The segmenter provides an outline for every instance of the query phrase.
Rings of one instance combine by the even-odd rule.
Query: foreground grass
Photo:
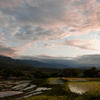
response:
[[[37,96],[26,99],[27,100],[73,100],[69,98],[70,97],[64,96],[52,96],[40,95],[42,96]]]
[[[76,96],[72,95],[68,95],[68,94],[61,96],[55,96],[57,95],[53,96],[42,95],[31,97],[24,100],[100,100],[100,91],[90,92],[90,91],[86,93],[85,94]]]

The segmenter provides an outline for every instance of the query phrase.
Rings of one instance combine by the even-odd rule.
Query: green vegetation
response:
[[[84,74],[85,77],[98,77],[98,73],[97,75],[98,71],[96,68],[97,67],[92,67],[91,69],[85,70],[83,74]]]
[[[40,95],[34,96],[23,100],[100,100],[100,82],[96,81],[97,82],[93,81],[95,82],[74,82],[69,83],[68,81],[64,80],[63,79],[64,84],[58,84],[60,85],[56,84],[50,84],[48,82],[48,86],[50,86],[52,89],[48,91],[44,92]],[[90,89],[85,93],[81,95],[80,94],[72,93],[69,88],[68,85],[69,84],[73,84],[75,83],[76,86],[81,87],[85,87]],[[48,80],[51,80],[55,78],[51,78],[51,79],[47,79],[47,82],[49,81]]]
[[[67,83],[76,87],[84,89],[85,88],[89,90],[93,90],[91,89],[95,90],[100,89],[100,81],[93,81],[89,82],[91,81],[88,81],[84,82],[69,82]]]
[[[9,57],[1,56],[0,57],[0,79],[14,79],[15,76],[15,79],[26,79],[41,78],[41,79],[53,77],[89,77],[93,78],[96,77],[100,77],[100,70],[99,70],[95,67],[94,67],[90,69],[83,69],[67,68],[63,69],[49,68],[41,67],[43,68],[37,68],[31,64],[33,63],[33,62],[37,64],[40,62],[31,61],[23,60],[13,59]]]
[[[94,67],[89,69],[76,69],[70,68],[62,69],[44,68],[36,68],[30,65],[26,65],[20,61],[11,59],[11,58],[0,57],[0,79],[3,80],[7,79],[8,80],[19,80],[28,79],[33,80],[30,84],[36,85],[36,86],[33,90],[37,89],[39,87],[53,88],[50,90],[46,91],[42,91],[42,94],[39,94],[35,96],[25,99],[26,100],[100,100],[100,77],[100,70]],[[68,86],[69,86],[69,84],[85,90],[85,89],[88,90],[88,91],[81,95],[76,93],[71,92]],[[83,79],[83,80],[87,80],[90,82],[81,82],[79,81]],[[77,82],[69,82],[69,80],[77,80]],[[5,87],[0,87],[0,90],[3,90],[1,89]],[[8,100],[10,100],[8,96],[7,99]],[[15,97],[10,97],[13,98],[18,96],[13,96]],[[27,90],[30,92],[31,92],[31,90]],[[25,92],[27,92],[26,90]],[[55,77],[57,78],[54,78]]]
[[[68,100],[66,99],[70,100],[73,100],[75,96],[76,98],[78,95],[74,93],[70,92],[70,91],[66,82],[66,81],[65,79],[64,84],[50,84],[49,81],[55,79],[59,79],[57,78],[50,78],[49,80],[48,78],[46,82],[49,82],[45,84],[48,84],[45,86],[48,86],[52,88],[51,90],[43,92],[41,95],[35,96],[25,99],[26,100]],[[70,97],[72,99],[67,99]],[[68,96],[66,96],[67,93]],[[43,85],[44,87],[44,84]]]

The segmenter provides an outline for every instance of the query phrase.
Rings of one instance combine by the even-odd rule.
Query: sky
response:
[[[91,59],[91,54],[93,56],[92,57],[96,57],[100,56],[100,0],[0,0],[0,55],[11,56],[9,57],[18,58],[39,58],[43,59],[50,58],[68,59],[76,59],[81,58],[79,59],[89,56]]]

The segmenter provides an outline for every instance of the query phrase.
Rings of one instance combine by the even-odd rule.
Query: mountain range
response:
[[[86,69],[94,66],[89,66],[91,65],[87,66],[81,65],[81,67],[79,66],[72,66],[69,64],[63,65],[65,64],[53,63],[47,63],[35,60],[30,60],[18,59],[14,59],[10,57],[0,55],[0,66],[1,68],[3,63],[3,65],[6,64],[6,65],[9,64],[13,66],[14,65],[19,65],[24,66],[22,65],[27,66],[29,66],[37,68],[56,68],[60,69],[67,68],[75,68]],[[99,68],[99,67],[98,66],[98,68]]]
[[[0,63],[3,64],[1,63],[5,64],[3,63],[8,64],[12,64],[13,65],[14,64],[19,65],[17,64],[22,65],[30,66],[38,68],[66,68],[71,67],[66,65],[53,63],[52,64],[48,63],[44,63],[39,61],[34,60],[36,61],[31,60],[27,60],[17,59],[13,59],[13,58],[0,55]]]

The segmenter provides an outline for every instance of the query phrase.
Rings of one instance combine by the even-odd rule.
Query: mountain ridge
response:
[[[58,69],[64,68],[68,68],[68,66],[67,65],[59,64],[54,63],[56,64],[52,63],[53,64],[47,63],[46,63],[35,60],[31,60],[17,59],[13,59],[13,58],[0,55],[0,63],[7,63],[8,65],[8,63],[12,64],[16,63],[14,64],[18,64],[21,65],[19,64],[24,65],[35,67],[38,68],[60,68]]]
[[[20,59],[16,59],[9,57],[1,55],[0,56],[0,66],[1,64],[0,68],[3,64],[18,65],[25,66],[29,66],[39,68],[55,68],[59,69],[70,68],[74,68],[87,69],[93,67],[92,65],[90,66],[91,65],[85,66],[84,65],[78,66],[72,66],[69,64],[66,65],[58,63],[47,63],[40,61],[36,60],[32,60]],[[100,69],[100,67],[97,68]]]

